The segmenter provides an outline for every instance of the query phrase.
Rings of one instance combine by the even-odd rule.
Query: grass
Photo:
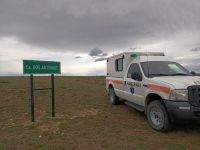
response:
[[[145,116],[135,110],[124,105],[112,106],[108,101],[105,89],[105,78],[101,77],[55,77],[56,95],[56,118],[51,118],[51,95],[50,91],[35,91],[35,112],[36,122],[32,123],[30,119],[30,92],[29,77],[0,77],[0,116],[0,149],[6,149],[28,150],[26,149],[53,150],[84,149],[88,150],[99,149],[117,150],[126,149],[156,149],[169,150],[173,149],[178,150],[185,150],[189,149],[198,150],[200,149],[200,144],[199,140],[200,134],[200,126],[197,124],[186,125],[184,124],[176,126],[172,132],[166,133],[157,132],[151,129],[148,124]],[[35,87],[50,87],[50,77],[35,77],[34,79]]]

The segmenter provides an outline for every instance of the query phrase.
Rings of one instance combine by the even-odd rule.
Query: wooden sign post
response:
[[[27,60],[23,60],[23,74],[30,74],[30,82],[31,100],[31,119],[33,123],[35,121],[34,104],[34,91],[39,90],[51,90],[52,94],[52,117],[55,117],[55,97],[54,78],[54,74],[60,74],[61,72],[61,67],[60,62],[49,61],[45,61]],[[51,88],[34,88],[33,81],[33,74],[51,74]]]

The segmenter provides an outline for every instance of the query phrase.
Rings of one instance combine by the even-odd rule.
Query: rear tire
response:
[[[116,95],[114,89],[115,88],[110,88],[109,91],[109,99],[112,105],[116,105],[119,104],[119,99]]]
[[[169,117],[165,108],[161,101],[157,100],[151,102],[150,103],[147,107],[147,117],[149,125],[155,130],[160,131],[170,131],[172,128],[172,123],[170,121]]]

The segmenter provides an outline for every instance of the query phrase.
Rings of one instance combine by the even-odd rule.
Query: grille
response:
[[[200,105],[200,85],[195,85],[193,86],[189,86],[188,89],[188,93],[189,103],[194,106],[199,107]]]

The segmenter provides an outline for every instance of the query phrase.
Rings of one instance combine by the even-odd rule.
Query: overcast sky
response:
[[[200,0],[0,0],[0,75],[22,75],[22,59],[47,60],[52,60],[61,61],[62,65],[62,75],[106,75],[106,66],[105,57],[125,51],[159,51],[164,52],[168,55],[173,57],[182,64],[191,70],[200,72]]]

